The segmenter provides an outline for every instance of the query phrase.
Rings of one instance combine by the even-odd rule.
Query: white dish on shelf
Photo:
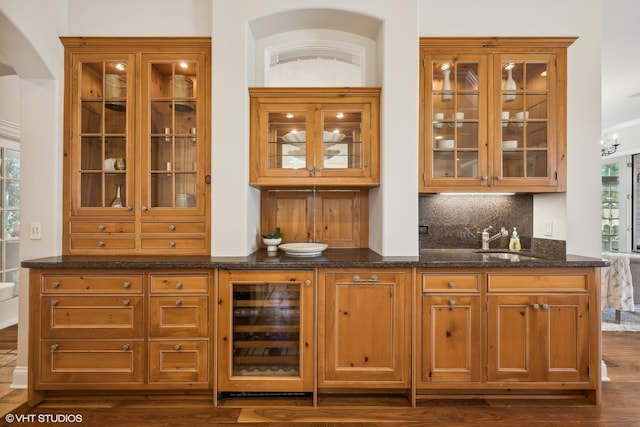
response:
[[[306,131],[292,131],[282,136],[282,140],[286,142],[305,142],[306,138]]]
[[[337,132],[333,132],[323,131],[323,138],[324,142],[337,142],[341,141],[345,138],[345,134],[344,134]]]
[[[320,255],[328,246],[327,244],[317,243],[287,243],[281,244],[278,248],[284,251],[286,255],[292,256],[305,257],[311,257]]]
[[[446,139],[448,140],[438,140],[436,143],[437,148],[450,149],[454,148],[454,140],[450,139]]]
[[[502,142],[502,148],[505,149],[510,149],[517,148],[518,146],[518,141],[516,140],[507,140]]]

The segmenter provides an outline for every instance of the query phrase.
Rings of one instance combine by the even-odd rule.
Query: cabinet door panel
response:
[[[451,381],[458,382],[478,382],[481,378],[481,345],[480,296],[473,296],[449,295],[445,296],[422,296],[421,376],[420,381],[425,382]]]
[[[208,297],[204,296],[190,296],[179,295],[175,296],[158,297],[156,296],[150,298],[150,319],[149,332],[151,337],[206,337],[208,333]]]
[[[153,341],[149,343],[149,361],[150,365],[149,369],[150,375],[149,379],[150,383],[182,383],[193,387],[193,383],[204,383],[204,387],[208,385],[208,346],[209,342],[206,340],[182,341],[171,340],[173,341]]]

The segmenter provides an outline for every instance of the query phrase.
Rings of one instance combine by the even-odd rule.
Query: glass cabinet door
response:
[[[198,84],[202,71],[201,61],[191,56],[182,60],[165,60],[161,58],[150,58],[142,67],[149,72],[143,82],[149,96],[142,99],[148,99],[148,116],[143,116],[148,127],[144,127],[144,140],[149,144],[143,144],[142,153],[144,165],[148,167],[148,183],[142,187],[142,211],[153,210],[157,211],[166,208],[202,209],[202,202],[198,196],[202,191],[203,179],[199,167],[203,150],[202,126],[203,113],[199,111],[200,101]]]
[[[74,156],[75,169],[79,174],[79,180],[72,180],[75,195],[73,209],[87,213],[93,209],[96,213],[105,208],[112,209],[112,215],[127,214],[131,212],[133,192],[133,180],[129,173],[128,162],[133,156],[130,135],[132,111],[130,103],[132,89],[130,67],[133,62],[130,57],[126,56],[106,60],[102,55],[100,60],[93,60],[89,56],[78,60],[74,65],[74,76],[78,97],[71,101],[78,114],[72,126],[79,140],[79,149]]]
[[[554,141],[549,135],[555,134],[554,121],[548,119],[555,114],[555,105],[552,86],[555,79],[555,71],[552,66],[554,57],[546,55],[519,56],[515,59],[503,55],[497,58],[494,64],[494,69],[499,83],[500,111],[495,113],[500,115],[499,130],[496,134],[501,136],[495,151],[497,164],[500,168],[496,172],[498,181],[521,178],[533,179],[537,178],[548,179],[551,175],[551,168],[549,152]]]
[[[468,185],[477,185],[480,179],[486,180],[486,152],[483,147],[483,118],[486,114],[484,88],[486,81],[484,59],[478,56],[462,55],[456,57],[440,55],[428,57],[427,69],[428,77],[426,100],[430,114],[425,120],[426,125],[430,124],[429,129],[425,129],[430,147],[426,151],[427,163],[431,165],[431,180],[456,178],[459,183],[466,181]]]
[[[261,112],[261,121],[265,122],[260,128],[262,133],[265,164],[268,172],[277,173],[282,171],[288,174],[297,170],[306,176],[308,165],[312,165],[313,151],[308,149],[312,136],[308,126],[309,115],[306,106],[296,105],[264,105]]]
[[[359,175],[367,164],[369,146],[367,142],[370,138],[370,127],[369,123],[371,115],[369,104],[344,104],[336,105],[326,104],[321,107],[320,118],[322,131],[320,143],[316,147],[314,166],[316,171],[326,175],[332,171],[339,171],[342,176],[345,171],[353,170]]]

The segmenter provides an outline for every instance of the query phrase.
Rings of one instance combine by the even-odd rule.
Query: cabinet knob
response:
[[[448,283],[448,287],[450,288],[454,288],[455,286],[455,282],[453,281],[449,281]]]
[[[51,302],[51,306],[57,306],[59,303],[59,301],[57,300],[52,300]]]
[[[488,176],[486,175],[484,175],[480,178],[484,181],[488,181]]]
[[[501,181],[505,178],[501,175],[499,175],[498,177],[497,175],[497,180]]]
[[[307,166],[307,170],[310,172],[312,172],[314,168],[314,167],[310,165],[311,166]]]
[[[176,344],[175,346],[174,344],[174,350],[178,351],[181,350],[181,346],[180,344]]]
[[[177,289],[181,289],[183,285],[181,282],[176,282],[175,286],[176,288]]]
[[[172,224],[170,225],[168,226],[170,227],[168,227],[170,231],[174,231],[176,228],[176,226]]]
[[[176,245],[174,241],[170,241],[169,244],[170,247],[175,247]]]
[[[310,279],[306,279],[308,280],[305,280],[305,286],[311,286],[312,282]]]
[[[449,305],[452,306],[456,305],[456,301],[455,299],[451,299],[450,301],[449,299]]]
[[[98,228],[100,231],[104,231],[106,228],[107,227],[103,224],[100,224],[98,227]]]
[[[51,286],[54,288],[58,288],[60,286],[60,282],[56,281],[52,282]]]
[[[131,287],[131,282],[127,281],[126,281],[124,282],[123,283],[123,288],[128,289]]]
[[[175,305],[178,306],[182,305],[181,304],[181,300],[177,299],[175,301]]]
[[[103,247],[107,245],[106,244],[104,241],[99,241],[98,244],[99,247]]]
[[[546,304],[546,303],[542,305],[542,307],[544,310],[548,310],[549,308],[549,304]]]
[[[123,351],[129,351],[130,347],[130,345],[128,344],[124,344],[122,348]]]
[[[146,211],[148,210],[148,207],[143,205],[142,207],[141,205],[141,211],[145,212]]]
[[[56,351],[59,347],[59,345],[57,344],[52,344],[50,347],[51,351]]]
[[[128,205],[126,206],[126,210],[130,211],[133,210],[132,206]]]
[[[323,169],[323,167],[321,166],[317,166],[314,168],[318,171],[322,171]]]
[[[532,306],[533,310],[538,310],[540,306],[538,305],[540,304],[534,303],[530,306]]]
[[[123,306],[128,306],[130,305],[130,301],[128,300],[123,300],[122,303]]]

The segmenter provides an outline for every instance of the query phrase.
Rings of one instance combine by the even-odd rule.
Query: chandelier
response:
[[[612,134],[613,144],[609,139],[605,140],[601,140],[601,157],[606,157],[610,155],[615,153],[617,151],[619,144],[617,139],[617,135],[614,134],[613,136]]]

